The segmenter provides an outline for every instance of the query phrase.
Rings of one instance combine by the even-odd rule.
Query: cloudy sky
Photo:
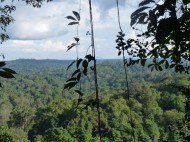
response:
[[[79,7],[79,0],[55,0],[49,3],[44,3],[40,9],[34,8],[28,5],[21,1],[12,3],[16,6],[16,11],[12,14],[15,20],[16,21],[7,28],[7,32],[11,39],[1,45],[0,50],[5,56],[6,60],[12,60],[21,58],[34,59],[72,59],[76,58],[76,52],[74,48],[70,51],[66,52],[68,45],[74,42],[73,37],[76,37],[76,26],[68,26],[69,20],[64,17],[74,14],[71,11],[78,11]],[[117,22],[117,17],[116,4],[115,0],[92,0],[93,4],[92,6],[93,10],[94,26],[95,38],[96,56],[99,58],[118,58],[117,54],[117,50],[115,48],[116,44],[115,43],[116,35],[119,30]],[[87,31],[90,31],[89,18],[89,11],[88,0],[81,0],[81,19],[79,27],[79,36],[80,40],[79,51],[79,57],[84,57],[90,44],[90,36],[86,35]],[[133,11],[138,7],[138,2],[141,0],[119,0],[120,6],[121,21],[123,30],[126,34],[126,38],[135,36],[135,33],[131,29],[130,24],[130,16]],[[6,4],[11,2],[13,0],[6,0]]]

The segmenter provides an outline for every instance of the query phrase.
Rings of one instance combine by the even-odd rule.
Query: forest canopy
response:
[[[76,59],[68,63],[68,61],[51,61],[46,64],[46,61],[26,60],[19,60],[11,62],[7,69],[5,61],[0,62],[0,76],[4,78],[14,78],[16,75],[16,80],[2,80],[3,87],[1,91],[0,114],[0,141],[29,141],[33,142],[42,141],[102,141],[152,141],[189,141],[190,137],[189,124],[189,76],[190,46],[190,15],[189,0],[178,1],[174,0],[157,1],[147,0],[140,2],[138,9],[131,14],[131,26],[137,33],[136,38],[125,39],[125,34],[123,30],[120,16],[119,1],[116,2],[119,30],[116,41],[119,56],[124,60],[98,61],[96,55],[93,14],[94,14],[91,0],[89,0],[89,21],[90,29],[87,35],[90,35],[90,45],[83,59],[78,53],[81,39],[79,33],[81,14],[81,2],[78,11],[72,11],[72,15],[65,17],[69,20],[68,25],[76,27],[77,34],[74,38],[74,42],[67,46],[68,53],[72,48],[76,48]],[[9,39],[5,29],[15,20],[10,14],[15,11],[16,7],[12,5],[5,5],[0,8],[1,12],[1,20],[0,18],[1,31],[0,40],[1,44]],[[45,1],[49,2],[52,0],[22,0],[35,8],[40,8]],[[6,0],[1,0],[2,4]],[[147,68],[151,68],[151,73]],[[4,54],[1,55],[4,60]],[[163,69],[171,69],[168,71]]]

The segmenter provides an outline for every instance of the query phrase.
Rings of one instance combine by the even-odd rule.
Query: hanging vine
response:
[[[97,71],[96,54],[95,49],[94,34],[92,10],[91,0],[89,0],[89,7],[90,23],[91,29],[89,33],[87,34],[91,36],[91,44],[87,50],[87,53],[91,46],[92,53],[91,51],[91,54],[87,54],[86,55],[84,58],[84,59],[78,57],[78,45],[80,45],[79,40],[80,42],[79,36],[78,38],[78,28],[80,20],[80,12],[81,8],[79,8],[79,12],[73,11],[74,16],[68,16],[65,18],[72,20],[68,25],[77,25],[77,36],[75,37],[74,38],[75,42],[74,42],[70,45],[67,47],[67,51],[68,51],[74,47],[76,47],[77,59],[72,62],[68,67],[67,70],[74,64],[76,64],[76,70],[72,73],[71,78],[67,80],[65,85],[64,88],[65,89],[69,89],[69,90],[77,85],[80,81],[82,76],[87,76],[87,75],[89,68],[92,72],[93,70],[94,78],[95,94],[95,98],[91,99],[86,103],[84,108],[86,108],[90,106],[96,106],[97,111],[98,129],[99,136],[100,140],[100,142],[102,142],[101,124],[100,109],[99,93],[98,88]],[[81,91],[81,86],[79,90],[74,90],[79,96],[77,107],[83,100],[82,97],[83,97],[83,93]],[[93,66],[90,66],[90,62],[93,62]],[[81,7],[81,0],[80,1],[80,6],[78,7]]]
[[[118,0],[116,0],[117,8],[118,19],[118,23],[120,30],[120,32],[118,32],[116,43],[117,43],[117,47],[115,47],[119,50],[118,55],[118,56],[122,54],[123,64],[124,69],[125,73],[125,78],[127,93],[127,97],[129,105],[130,113],[130,121],[132,128],[132,130],[131,135],[134,141],[135,142],[135,134],[133,121],[132,110],[132,106],[130,98],[130,94],[128,76],[126,63],[127,59],[125,57],[125,53],[127,46],[126,48],[125,38],[124,40],[125,34],[124,34],[121,26],[120,17],[120,13]]]

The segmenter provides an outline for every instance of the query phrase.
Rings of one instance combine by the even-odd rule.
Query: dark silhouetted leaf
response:
[[[143,0],[139,5],[139,7],[146,5],[152,2],[155,3],[155,1],[153,0]]]
[[[81,96],[83,96],[83,93],[79,90],[75,90],[76,94],[77,93]]]
[[[71,22],[67,25],[74,25],[79,24],[79,22]]]
[[[81,77],[81,71],[77,76],[77,80],[79,81]]]
[[[77,60],[77,63],[76,66],[78,70],[79,66],[83,59],[81,59],[81,58]]]
[[[11,74],[17,74],[14,70],[7,68],[2,68],[3,70]]]
[[[183,4],[187,5],[188,4],[190,3],[190,0],[183,0]]]
[[[78,78],[74,77],[69,79],[65,82],[68,82],[73,81],[71,82],[75,81],[74,82],[78,80],[76,79]]]
[[[79,42],[80,39],[77,37],[74,38],[76,42]]]
[[[76,75],[76,74],[80,72],[80,69],[79,69],[75,70],[75,71],[72,75],[72,77]]]
[[[136,11],[131,14],[131,19],[133,19],[136,15],[145,10],[151,7],[142,7],[136,10]]]
[[[189,142],[190,140],[190,136],[188,136],[184,138],[186,139],[184,140],[187,140]]]
[[[84,68],[83,73],[85,75],[87,75],[87,68]]]
[[[13,74],[10,73],[6,71],[0,71],[0,76],[4,78],[14,78]]]
[[[65,18],[76,21],[76,19],[75,18],[71,16],[68,16]]]
[[[119,51],[118,54],[119,57],[121,55],[121,51]]]
[[[76,61],[75,60],[72,62],[71,63],[67,68],[67,71]]]
[[[141,61],[141,65],[144,66],[145,66],[146,59],[142,59]]]
[[[65,83],[64,89],[70,89],[74,87],[78,82],[70,82],[66,84]]]
[[[3,61],[1,62],[0,63],[0,67],[2,67],[6,65],[7,64]]]
[[[92,61],[90,60],[95,60],[95,58],[90,54],[88,55],[86,55],[85,58],[88,59],[88,62]]]
[[[78,44],[74,43],[73,43],[67,47],[67,51],[66,52]]]
[[[94,67],[92,66],[89,68],[93,71],[94,71]]]
[[[87,60],[84,60],[82,64],[83,67],[86,68],[88,67],[88,63]]]
[[[78,20],[79,22],[80,20],[80,14],[78,12],[74,11],[73,12],[73,13],[76,17]]]

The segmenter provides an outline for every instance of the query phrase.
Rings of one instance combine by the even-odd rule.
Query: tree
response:
[[[129,66],[139,63],[144,67],[146,62],[149,59],[153,62],[147,66],[153,70],[155,69],[161,71],[165,68],[175,68],[175,71],[180,73],[184,72],[188,73],[190,69],[189,60],[190,62],[190,41],[189,43],[190,35],[190,7],[189,9],[190,1],[188,0],[184,0],[180,1],[174,0],[167,0],[163,1],[159,0],[156,2],[153,0],[144,0],[139,4],[139,8],[131,14],[131,26],[137,33],[137,39],[128,39],[124,44],[127,52],[130,58],[131,59],[125,63]]]

